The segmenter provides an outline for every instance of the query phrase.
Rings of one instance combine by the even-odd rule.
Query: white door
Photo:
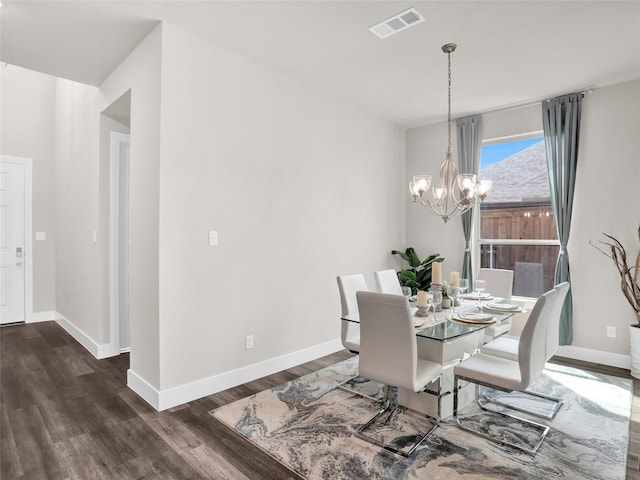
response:
[[[0,323],[25,322],[25,256],[26,252],[25,243],[25,169],[24,165],[2,161],[0,165],[0,308]]]

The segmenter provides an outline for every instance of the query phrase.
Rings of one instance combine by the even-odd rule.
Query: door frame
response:
[[[24,167],[24,235],[25,242],[24,247],[25,296],[24,301],[24,315],[25,323],[30,323],[40,320],[34,317],[33,308],[33,250],[32,227],[32,159],[5,155],[0,155],[0,162],[20,164]]]
[[[120,205],[120,143],[130,143],[130,134],[111,131],[110,136],[110,184],[109,245],[110,294],[111,352],[113,357],[131,349],[120,350],[120,298],[119,294],[120,290],[119,273],[120,267],[119,263]]]

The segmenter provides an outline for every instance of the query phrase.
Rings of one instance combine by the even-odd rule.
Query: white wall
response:
[[[162,66],[162,151],[160,189],[160,256],[161,388],[168,388],[336,340],[341,332],[336,274],[362,272],[371,277],[373,270],[392,265],[391,249],[402,247],[404,234],[402,181],[404,172],[401,130],[352,106],[166,24]],[[219,231],[219,247],[207,246],[207,230]],[[255,335],[255,349],[245,350],[245,335]]]
[[[487,113],[483,115],[483,139],[488,140],[505,137],[521,135],[525,133],[542,132],[543,128],[542,121],[542,109],[540,104],[534,104],[522,107]]]
[[[33,313],[55,311],[55,253],[56,236],[54,186],[54,154],[55,142],[54,127],[56,78],[11,65],[0,66],[0,95],[1,99],[0,120],[0,154],[32,159],[33,182],[32,187],[33,195],[32,202],[33,216],[32,221],[33,243]],[[46,232],[46,241],[35,241],[35,232]]]
[[[627,354],[629,350],[628,326],[636,321],[633,312],[620,289],[620,278],[612,262],[588,244],[603,239],[602,232],[612,234],[626,245],[628,256],[635,258],[639,250],[638,228],[640,224],[640,202],[638,198],[640,175],[640,80],[607,88],[598,89],[584,98],[580,147],[571,235],[569,245],[575,311],[574,330],[574,345],[590,349]],[[617,338],[606,338],[606,329],[608,325],[617,327]]]
[[[160,361],[158,280],[159,262],[159,179],[161,138],[160,133],[160,70],[162,39],[162,25],[158,25],[100,86],[101,99],[100,113],[131,88],[130,209],[130,337],[131,342],[130,369],[138,378],[158,390],[160,382]],[[102,187],[107,189],[108,179],[103,179]],[[104,256],[108,254],[108,243],[105,242]],[[108,289],[103,295],[108,299]],[[108,223],[107,218],[101,220]]]
[[[98,117],[99,93],[97,88],[58,78],[56,92],[56,182],[56,222],[57,232],[56,255],[56,311],[97,344],[108,343],[108,312],[104,308],[101,276],[105,274],[100,269],[100,250],[104,244],[104,232],[99,232],[98,203],[99,115]],[[95,230],[97,235],[96,241],[92,238]]]
[[[620,291],[618,275],[612,263],[589,245],[589,241],[601,239],[601,232],[613,233],[629,247],[629,254],[635,256],[638,248],[637,230],[640,223],[640,205],[637,197],[640,178],[640,135],[640,80],[596,90],[584,98],[578,168],[569,250],[574,306],[574,340],[572,346],[562,348],[559,354],[586,360],[627,367],[629,348],[628,327],[634,320],[634,315]],[[433,220],[418,207],[407,202],[407,241],[428,253],[440,251],[446,258],[445,271],[453,269],[452,264],[458,267],[462,257],[462,234],[458,219],[451,220],[445,227],[440,220]],[[424,173],[436,174],[443,157],[446,146],[446,123],[408,130],[407,135],[407,183],[413,174]],[[539,104],[530,107],[484,114],[484,139],[542,130],[541,111]],[[617,326],[617,338],[606,338],[607,325]],[[453,142],[455,155],[455,134]]]

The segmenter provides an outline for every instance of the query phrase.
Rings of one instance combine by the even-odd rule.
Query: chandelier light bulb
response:
[[[490,180],[482,180],[478,182],[477,187],[477,196],[482,202],[486,198],[490,191],[492,186],[492,181]]]
[[[457,179],[459,188],[463,193],[466,197],[470,191],[474,191],[476,184],[476,175],[472,174],[460,174]]]
[[[415,183],[412,181],[410,182],[409,183],[409,190],[411,195],[413,196],[415,202],[417,199],[418,196],[419,198],[419,192],[418,194],[417,189]]]
[[[421,198],[429,188],[431,181],[431,176],[427,175],[418,175],[413,177],[413,182],[415,191]]]

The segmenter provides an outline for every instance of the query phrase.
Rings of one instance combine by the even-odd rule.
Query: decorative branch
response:
[[[590,242],[591,245],[606,256],[612,259],[621,277],[621,289],[623,294],[636,314],[639,325],[640,323],[640,286],[638,282],[640,271],[640,248],[635,259],[635,264],[629,266],[627,262],[627,253],[621,242],[611,235],[604,233],[603,235],[608,238],[611,242],[603,241],[598,242],[608,248],[604,250]],[[638,229],[638,237],[640,241],[640,226]]]

